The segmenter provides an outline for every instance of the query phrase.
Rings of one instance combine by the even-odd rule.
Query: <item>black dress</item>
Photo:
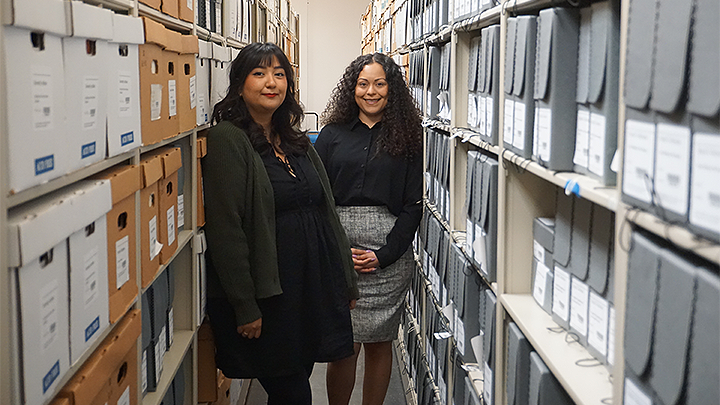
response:
[[[237,333],[235,318],[232,307],[225,299],[208,300],[208,311],[214,326],[215,339],[224,341],[217,344],[216,363],[225,375],[232,378],[250,378],[289,375],[301,371],[314,362],[330,362],[353,355],[353,338],[346,282],[332,229],[323,214],[324,197],[318,175],[307,155],[288,156],[293,175],[287,165],[277,158],[269,145],[259,151],[273,187],[276,217],[276,241],[280,281],[283,294],[257,301],[263,315],[261,337],[256,339],[245,339]]]

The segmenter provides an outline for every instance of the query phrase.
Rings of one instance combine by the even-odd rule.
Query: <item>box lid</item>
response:
[[[165,50],[171,52],[182,53],[183,48],[182,43],[182,35],[178,32],[170,30],[166,30],[166,46]]]
[[[93,178],[100,179],[107,179],[111,181],[112,203],[115,205],[140,189],[142,184],[140,175],[141,171],[139,166],[135,165],[119,165],[95,175]]]
[[[198,53],[200,58],[211,59],[212,57],[212,48],[211,43],[200,39],[198,39]]]
[[[141,17],[143,23],[144,29],[145,43],[150,43],[158,45],[164,48],[167,43],[167,34],[168,30],[161,24],[149,18],[145,17]]]
[[[148,187],[162,178],[163,174],[162,162],[159,156],[154,155],[147,157],[141,161],[141,171],[142,187]]]
[[[197,146],[196,151],[197,149],[197,158],[199,159],[207,155],[207,141],[206,137],[197,137],[196,146]]]
[[[199,40],[197,36],[193,35],[181,35],[182,51],[181,53],[186,54],[199,54]]]
[[[111,42],[115,43],[134,44],[141,44],[145,42],[145,37],[142,19],[130,16],[119,14],[113,14],[113,37]]]
[[[8,224],[9,238],[9,266],[14,267],[21,267],[39,256],[78,230],[109,212],[112,207],[110,180],[81,180],[68,187],[61,189],[33,202],[11,210],[9,214]]]
[[[87,4],[76,0],[69,2],[72,23],[71,30],[72,36],[77,37],[110,40],[113,38],[113,28],[112,11]]]
[[[163,178],[167,178],[182,167],[182,155],[180,147],[166,147],[158,149],[154,154],[161,159],[162,163],[162,168]]]
[[[39,31],[49,33],[63,37],[68,36],[70,32],[70,25],[67,21],[66,17],[65,4],[64,0],[37,0],[33,1],[19,0],[12,1],[12,7],[7,7],[8,10],[3,10],[3,24],[16,26],[35,31]]]
[[[230,48],[222,46],[212,42],[213,59],[224,62],[229,62],[231,57]]]

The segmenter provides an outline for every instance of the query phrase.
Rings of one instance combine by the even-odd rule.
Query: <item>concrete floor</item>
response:
[[[400,374],[400,368],[393,349],[393,369],[390,382],[385,400],[383,405],[407,405]],[[313,394],[313,405],[328,405],[326,390],[325,379],[327,365],[323,363],[317,363],[314,368],[310,381]],[[267,395],[262,387],[257,380],[252,380],[245,405],[265,405],[267,401]],[[361,405],[361,390],[364,371],[363,352],[361,351],[358,361],[358,370],[356,376],[355,390],[354,390],[349,405]]]

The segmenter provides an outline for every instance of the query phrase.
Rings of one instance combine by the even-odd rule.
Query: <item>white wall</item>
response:
[[[347,65],[361,53],[361,36],[360,19],[371,0],[294,0],[293,7],[300,15],[301,20],[300,35],[300,89],[301,99],[306,111],[322,112],[332,91]]]

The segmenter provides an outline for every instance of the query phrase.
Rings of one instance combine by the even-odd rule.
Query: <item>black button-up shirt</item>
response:
[[[412,160],[402,156],[394,157],[378,148],[378,139],[381,133],[381,123],[377,123],[371,128],[356,118],[347,125],[329,124],[322,129],[315,144],[315,148],[323,161],[331,183],[336,205],[341,206],[386,206],[397,219],[393,228],[386,238],[386,245],[375,251],[380,267],[385,267],[395,262],[409,248],[422,216],[422,154],[418,153]]]

